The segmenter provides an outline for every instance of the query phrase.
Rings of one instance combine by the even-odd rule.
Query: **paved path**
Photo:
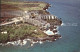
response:
[[[20,22],[22,20],[15,20],[13,21],[12,21],[0,24],[0,26],[5,25],[11,24],[16,22]]]

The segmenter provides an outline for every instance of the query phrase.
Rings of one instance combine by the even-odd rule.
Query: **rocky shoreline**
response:
[[[17,39],[18,40],[9,41],[5,43],[0,43],[0,45],[5,46],[13,45],[14,46],[21,46],[26,45],[29,40],[31,46],[32,46],[36,43],[40,43],[41,44],[47,41],[48,42],[53,42],[63,37],[57,33],[54,34],[56,35],[48,35],[44,37],[32,37],[28,36],[30,37],[27,36],[27,38]],[[57,27],[55,28],[53,29],[55,29],[59,28]]]
[[[9,42],[5,43],[0,43],[0,45],[5,46],[11,46],[9,45],[17,46],[21,46],[26,45],[28,41],[30,42],[30,46],[32,46],[36,43],[40,43],[41,44],[47,41],[48,42],[52,42],[57,40],[58,39],[63,38],[59,35],[57,36],[56,34],[56,36],[52,37],[54,36],[51,36],[47,38],[38,38],[30,39],[26,39],[14,41]]]

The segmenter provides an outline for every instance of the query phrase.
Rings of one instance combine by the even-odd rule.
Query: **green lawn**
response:
[[[42,37],[47,36],[40,30],[38,29],[40,28],[30,25],[26,24],[28,25],[22,25],[18,26],[12,25],[14,26],[2,26],[0,30],[1,31],[0,33],[0,42],[3,42],[4,40],[4,42],[8,40],[9,38],[9,40],[13,40],[26,37],[28,36],[33,37]],[[7,31],[7,34],[2,34],[1,32],[4,32],[2,31]],[[35,30],[39,30],[37,32],[33,31]]]

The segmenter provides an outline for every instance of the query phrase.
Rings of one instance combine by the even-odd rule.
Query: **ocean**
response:
[[[16,0],[19,1],[43,1],[51,4],[51,6],[48,10],[50,13],[58,17],[59,19],[60,17],[63,22],[63,25],[58,28],[60,29],[58,29],[60,34],[62,37],[62,38],[54,42],[46,42],[42,44],[35,44],[34,46],[30,47],[26,45],[21,47],[22,46],[0,46],[0,52],[80,52],[80,0]]]

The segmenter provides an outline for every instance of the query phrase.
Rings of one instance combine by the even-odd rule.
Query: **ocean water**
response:
[[[21,46],[23,47],[19,46],[0,46],[0,52],[80,52],[80,0],[27,0],[30,1],[43,1],[51,4],[52,8],[51,6],[48,10],[51,14],[55,15],[59,18],[61,18],[61,19],[65,25],[59,27],[59,29],[58,29],[60,34],[62,35],[62,38],[54,42],[46,42],[42,44],[36,44],[32,47],[30,47],[26,45],[27,46]],[[28,1],[26,0],[16,0],[19,1]]]

